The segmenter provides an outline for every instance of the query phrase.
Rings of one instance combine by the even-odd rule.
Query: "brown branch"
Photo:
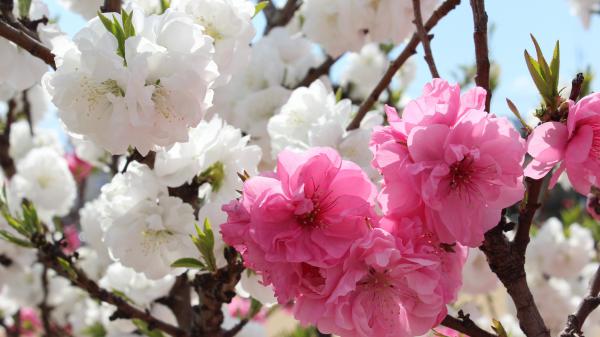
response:
[[[423,25],[423,20],[421,12],[421,4],[420,0],[412,0],[414,15],[414,23],[424,51],[424,58],[429,68],[431,74],[433,78],[439,78],[440,76],[435,63],[430,45],[430,41],[431,37],[427,33]]]
[[[269,1],[269,4],[265,7],[264,11],[267,21],[264,33],[266,35],[274,28],[278,26],[284,26],[288,24],[292,19],[295,13],[300,6],[302,2],[301,0],[287,0],[286,4],[280,9],[277,9],[273,1]]]
[[[570,100],[575,101],[579,98],[581,91],[582,86],[584,82],[584,77],[583,73],[578,73],[574,79],[572,81],[572,85],[571,92],[569,98]]]
[[[487,232],[483,243],[479,248],[485,253],[491,270],[495,273],[506,289],[513,301],[517,310],[517,316],[520,327],[527,337],[550,337],[549,331],[546,326],[536,305],[532,294],[526,281],[525,264],[525,251],[529,237],[521,243],[511,242],[506,237],[503,232],[513,227],[503,215],[499,225]],[[526,226],[526,222],[519,225],[523,233]],[[532,192],[528,200],[537,200]],[[527,203],[527,205],[535,205],[535,210],[538,207],[537,202]],[[529,219],[529,212],[527,212],[527,216],[519,218],[525,219]]]
[[[296,86],[296,88],[301,87],[306,87],[319,78],[320,76],[328,74],[331,67],[336,63],[339,58],[332,58],[331,56],[327,56],[326,60],[320,65],[309,69],[306,75]]]
[[[49,289],[48,280],[48,269],[45,265],[42,272],[41,279],[43,295],[42,301],[39,305],[39,309],[40,309],[44,332],[44,337],[51,337],[55,336],[55,335],[52,329],[50,316],[52,308],[48,304]]]
[[[28,51],[32,55],[42,60],[54,69],[56,69],[55,57],[51,50],[33,37],[21,29],[15,27],[5,20],[5,18],[0,18],[0,36],[14,43],[20,47]]]
[[[113,12],[117,13],[121,13],[121,0],[104,0],[104,5],[100,8],[103,13]]]
[[[474,25],[474,31],[473,35],[475,46],[476,65],[477,69],[475,80],[477,86],[484,88],[487,92],[486,103],[486,111],[490,111],[491,94],[490,85],[490,68],[487,29],[488,17],[485,8],[485,0],[470,0],[473,15]]]
[[[537,180],[528,177],[524,179],[527,187],[526,197],[521,204],[519,213],[518,226],[515,237],[513,241],[513,245],[517,252],[524,256],[526,250],[530,240],[530,229],[536,212],[541,205],[542,189],[544,182],[544,178]]]
[[[466,336],[475,337],[497,337],[496,335],[489,332],[481,328],[477,325],[470,319],[469,314],[464,314],[461,309],[458,314],[460,317],[456,318],[448,314],[440,324],[444,326],[455,330],[462,333]]]
[[[47,242],[43,235],[39,234],[30,240],[38,250],[38,257],[39,261],[49,268],[55,270],[57,274],[70,280],[76,286],[85,291],[92,297],[106,303],[111,304],[117,307],[117,311],[111,317],[116,318],[139,319],[147,323],[151,327],[162,331],[174,337],[190,337],[185,331],[177,327],[156,318],[150,314],[133,306],[121,297],[100,287],[96,282],[92,280],[79,268],[74,264],[72,256],[68,256],[62,252],[60,246]]]
[[[238,254],[233,248],[227,247],[224,254],[227,261],[227,266],[219,269],[213,273],[197,274],[193,282],[193,286],[199,297],[201,304],[194,308],[198,314],[192,332],[192,336],[221,336],[225,333],[221,328],[224,318],[222,311],[222,307],[223,303],[230,303],[235,294],[235,287],[241,277],[244,267]]]
[[[2,134],[0,134],[0,165],[2,168],[7,179],[12,178],[16,172],[15,164],[10,154],[10,136],[12,124],[15,116],[16,102],[14,99],[8,100],[8,110],[6,116],[6,120],[4,130]]]
[[[176,318],[179,327],[188,332],[190,332],[193,318],[193,313],[191,303],[191,288],[188,279],[187,273],[184,273],[176,278],[176,280],[167,296],[156,301],[168,307],[169,307]]]
[[[360,107],[356,115],[347,128],[347,130],[357,129],[364,117],[377,101],[382,92],[388,87],[394,76],[400,68],[415,52],[420,40],[417,33],[414,33],[400,54],[390,65],[387,71],[368,97]],[[461,0],[445,0],[433,13],[424,26],[426,33],[433,29],[438,22],[459,4]]]
[[[563,331],[560,335],[562,337],[568,337],[583,336],[583,333],[581,329],[586,319],[600,304],[600,296],[598,296],[600,292],[600,267],[598,267],[590,284],[587,296],[581,302],[576,312],[568,317],[566,325]]]

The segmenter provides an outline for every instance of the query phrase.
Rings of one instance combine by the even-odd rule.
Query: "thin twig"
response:
[[[60,246],[47,242],[43,235],[39,235],[31,240],[37,249],[39,261],[49,268],[55,270],[57,274],[70,280],[74,285],[87,292],[91,297],[115,306],[117,307],[117,311],[111,316],[114,318],[139,319],[149,324],[149,326],[162,331],[175,337],[189,337],[188,333],[177,327],[158,319],[147,312],[141,310],[133,306],[121,297],[101,287],[87,276],[84,271],[79,268],[72,262],[73,258],[67,255],[62,251]]]
[[[14,43],[27,51],[32,55],[42,60],[54,69],[56,69],[55,56],[48,47],[44,46],[42,43],[31,36],[23,30],[14,27],[3,18],[0,18],[0,36]]]
[[[44,332],[44,337],[51,337],[55,335],[52,330],[50,314],[51,313],[51,309],[48,304],[49,289],[48,280],[48,267],[44,265],[41,277],[42,289],[43,294],[42,301],[39,305]]]
[[[417,33],[415,32],[400,54],[390,65],[384,75],[368,97],[360,107],[356,115],[347,128],[347,130],[357,129],[364,117],[377,101],[383,91],[388,87],[394,76],[400,68],[415,52],[420,40]],[[427,33],[434,28],[441,19],[445,16],[459,4],[461,0],[446,0],[436,9],[426,23],[424,27]]]
[[[267,21],[265,28],[264,34],[266,35],[274,28],[280,26],[285,26],[291,21],[294,16],[294,14],[300,6],[302,2],[301,0],[287,0],[286,4],[280,9],[277,9],[273,1],[270,1],[264,11]]]
[[[439,78],[440,76],[435,63],[432,52],[430,44],[430,37],[426,31],[423,25],[423,20],[421,12],[421,4],[420,0],[413,0],[414,21],[413,21],[416,27],[417,34],[419,35],[424,52],[424,58],[429,68],[431,74],[433,78]]]
[[[112,12],[117,13],[121,13],[121,0],[105,0],[103,6],[101,6],[101,11],[104,13]]]
[[[490,111],[491,96],[490,83],[490,68],[488,44],[488,38],[487,29],[488,17],[485,8],[485,0],[470,0],[473,15],[474,25],[474,31],[473,35],[475,44],[476,64],[477,70],[475,79],[476,85],[485,89],[487,93],[486,102],[486,111]]]
[[[535,180],[531,178],[527,177],[525,181],[527,188],[526,196],[522,201],[519,214],[518,225],[515,237],[513,241],[513,246],[520,254],[524,255],[530,240],[530,231],[534,216],[539,207],[541,206],[542,188],[544,184],[544,179]]]
[[[327,56],[326,60],[320,65],[309,69],[306,75],[296,86],[296,88],[309,86],[309,85],[320,77],[320,76],[328,74],[331,67],[336,63],[339,58],[332,58],[331,56]]]
[[[461,309],[459,312],[459,318],[456,318],[448,314],[440,324],[444,326],[455,330],[462,333],[467,336],[474,337],[497,337],[496,335],[484,330],[477,325],[470,319],[469,314],[464,314]]]
[[[10,154],[10,135],[13,121],[15,116],[16,102],[14,99],[8,100],[8,110],[6,116],[6,121],[3,133],[0,136],[0,165],[2,168],[7,179],[12,178],[16,172],[15,164]]]
[[[600,296],[598,296],[600,292],[600,267],[598,267],[590,284],[587,296],[583,299],[575,313],[568,316],[566,325],[560,336],[563,337],[568,337],[583,336],[583,333],[581,329],[585,321],[588,317],[600,304]]]

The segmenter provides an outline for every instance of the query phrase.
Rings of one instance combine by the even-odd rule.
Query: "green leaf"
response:
[[[341,86],[339,86],[335,94],[336,102],[340,102],[342,100],[343,96],[343,90]]]
[[[525,51],[525,59],[528,69],[533,80],[538,90],[544,99],[545,100],[547,99],[549,91],[543,78],[541,74],[539,64],[531,57],[527,51]]]
[[[546,60],[545,59],[538,43],[534,36],[531,33],[530,35],[535,47],[537,56],[537,61],[540,66],[540,73],[546,82],[547,83],[552,80],[551,72]]]
[[[182,258],[177,260],[171,264],[171,267],[176,268],[201,269],[205,270],[206,266],[200,261],[194,258]]]
[[[115,29],[113,25],[113,22],[102,14],[99,10],[98,12],[98,16],[101,21],[105,27],[111,34],[115,35]]]
[[[269,1],[259,1],[255,6],[255,11],[253,17],[254,17],[260,13],[268,5]]]
[[[32,1],[33,0],[18,0],[18,9],[19,15],[21,18],[28,17]]]
[[[246,318],[249,319],[251,319],[259,313],[262,307],[262,303],[257,300],[253,298],[251,298],[251,301],[250,310],[249,310]]]
[[[133,12],[127,12],[123,10],[121,12],[121,23],[113,13],[112,20],[111,20],[105,16],[100,12],[98,12],[98,16],[105,27],[117,40],[117,54],[123,58],[125,66],[127,64],[125,54],[125,41],[130,37],[135,36],[136,33],[133,24]]]
[[[76,280],[77,278],[77,274],[68,261],[62,258],[58,257],[57,260],[58,262],[68,275],[71,280]]]
[[[147,323],[139,319],[133,319],[132,322],[143,335],[150,337],[165,337],[163,333],[162,332],[158,330],[150,329]]]
[[[14,229],[20,234],[26,237],[30,237],[32,233],[24,227],[23,223],[8,213],[8,211],[3,209],[2,211],[2,215],[5,219],[7,221],[8,225]]]
[[[559,41],[557,41],[555,47],[553,54],[553,57],[550,64],[550,69],[552,74],[553,86],[554,88],[558,88],[559,79],[560,63],[560,52]]]
[[[216,271],[216,259],[214,253],[214,234],[212,230],[211,225],[207,217],[206,218],[202,229],[195,223],[195,227],[197,235],[190,235],[192,241],[200,253],[204,261],[205,269],[211,271]]]
[[[509,108],[517,118],[525,129],[528,131],[526,132],[530,132],[533,130],[532,129],[526,122],[522,117],[517,107],[516,106],[510,99],[506,98],[506,101]]]
[[[161,12],[160,14],[164,13],[169,7],[170,9],[170,1],[168,0],[159,0],[160,2],[161,8]]]
[[[496,333],[499,337],[508,337],[508,335],[501,322],[495,319],[492,319],[492,328]]]
[[[104,327],[101,323],[97,322],[85,328],[82,332],[85,336],[92,337],[105,337],[107,333],[106,329]]]
[[[12,234],[5,230],[0,229],[0,238],[17,245],[22,247],[31,248],[34,246],[28,241],[18,238]]]

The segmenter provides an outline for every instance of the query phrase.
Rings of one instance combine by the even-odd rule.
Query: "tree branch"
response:
[[[469,314],[464,314],[461,309],[458,314],[460,317],[456,318],[448,314],[440,324],[444,326],[455,330],[467,336],[472,337],[497,337],[496,335],[489,332],[483,329],[478,326],[470,319]]]
[[[330,69],[337,61],[339,57],[335,58],[335,59],[328,55],[326,59],[321,65],[309,69],[306,75],[296,86],[296,88],[301,87],[306,87],[319,78],[320,76],[328,74]]]
[[[239,333],[247,324],[249,321],[250,320],[246,318],[241,320],[234,326],[234,327],[227,331],[223,334],[223,337],[233,337]]]
[[[587,296],[583,299],[575,313],[568,316],[566,325],[560,336],[563,337],[568,337],[583,336],[581,329],[586,319],[600,304],[600,296],[598,296],[600,292],[600,267],[598,267],[590,284]]]
[[[10,154],[10,136],[12,124],[14,120],[15,115],[16,103],[15,99],[10,99],[8,102],[8,110],[6,116],[6,120],[4,130],[2,134],[0,134],[0,165],[2,168],[7,179],[12,178],[16,172],[15,164]]]
[[[300,6],[302,2],[301,0],[287,0],[286,4],[281,9],[277,9],[273,1],[269,1],[269,4],[265,7],[264,12],[267,20],[267,24],[265,28],[264,34],[266,35],[274,28],[278,26],[284,26],[288,24],[292,19],[296,11]]]
[[[388,87],[393,78],[393,77],[400,68],[415,52],[420,40],[417,33],[415,32],[398,57],[391,63],[386,72],[380,81],[360,107],[356,115],[347,128],[347,130],[357,129],[364,117],[377,101],[382,92]],[[433,29],[438,22],[459,4],[461,0],[445,0],[433,13],[424,26],[426,33]]]
[[[521,204],[519,213],[518,226],[515,237],[512,244],[519,254],[524,256],[530,240],[530,229],[536,212],[541,205],[542,189],[544,182],[544,178],[537,180],[528,177],[524,179],[527,187],[527,190],[525,198]]]
[[[52,329],[50,316],[51,310],[47,303],[49,294],[48,279],[48,267],[44,266],[41,277],[43,296],[42,301],[39,305],[39,309],[40,309],[43,326],[44,332],[44,337],[52,337],[55,335]]]
[[[423,25],[423,21],[421,11],[421,4],[420,0],[412,0],[414,15],[414,23],[416,27],[417,35],[418,33],[424,52],[424,58],[429,68],[431,74],[433,78],[439,78],[440,76],[435,63],[430,45],[430,41],[431,37],[427,33]]]
[[[38,257],[39,261],[49,268],[55,270],[57,274],[70,280],[76,286],[87,292],[91,297],[113,305],[117,307],[117,311],[113,314],[112,318],[118,318],[139,319],[147,323],[151,328],[160,330],[175,337],[190,337],[184,330],[160,320],[149,314],[131,305],[121,297],[100,287],[97,283],[90,279],[81,269],[74,265],[72,257],[64,254],[58,245],[47,242],[43,235],[39,234],[30,240],[38,250]]]
[[[32,55],[42,60],[54,69],[56,69],[56,64],[54,58],[55,56],[48,47],[44,46],[41,42],[37,40],[23,30],[16,28],[12,25],[4,18],[0,18],[0,36],[14,43],[20,47],[28,51]]]
[[[550,337],[550,334],[536,305],[526,280],[525,265],[525,254],[526,242],[523,249],[517,249],[514,243],[509,241],[503,232],[512,227],[503,215],[499,225],[487,232],[483,244],[479,247],[486,255],[490,268],[497,276],[503,284],[514,303],[517,310],[517,317],[521,328],[527,337]],[[532,196],[529,200],[535,200]],[[529,239],[527,235],[527,243]]]
[[[101,6],[101,11],[104,13],[113,12],[117,13],[121,13],[121,0],[104,0],[104,4],[105,5]]]
[[[490,83],[490,68],[487,29],[488,18],[485,9],[485,0],[470,0],[473,15],[474,25],[474,32],[473,34],[475,46],[476,61],[477,71],[475,79],[476,85],[485,89],[487,93],[486,102],[486,111],[490,111],[491,96]]]

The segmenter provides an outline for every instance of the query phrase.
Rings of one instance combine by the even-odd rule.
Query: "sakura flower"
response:
[[[169,196],[167,192],[167,188],[157,184],[156,178],[152,171],[145,165],[132,163],[125,174],[117,175],[110,184],[103,187],[101,198],[106,201],[108,206],[102,217],[101,223],[104,231],[104,241],[109,249],[112,256],[124,265],[144,274],[150,279],[158,279],[173,272],[170,265],[179,258],[192,256],[197,252],[189,238],[195,222],[194,211],[192,207],[178,198]],[[145,180],[150,182],[144,186]],[[148,265],[149,260],[154,262]]]
[[[228,83],[233,73],[241,70],[247,65],[250,54],[250,43],[256,32],[251,21],[255,11],[254,4],[247,0],[173,0],[170,7],[175,10],[184,12],[194,18],[195,22],[205,28],[205,33],[213,38],[215,49],[214,59],[219,69],[220,76],[215,85],[222,85]]]
[[[345,336],[416,336],[425,334],[428,330],[438,325],[447,313],[446,304],[455,299],[460,283],[460,269],[464,260],[466,251],[459,246],[457,252],[446,252],[427,236],[404,236],[401,231],[414,229],[403,225],[386,223],[383,227],[400,229],[394,236],[381,228],[374,229],[364,238],[353,245],[348,256],[341,266],[342,275],[335,289],[325,298],[315,298],[309,294],[298,297],[295,309],[295,316],[304,324],[315,323],[321,332]],[[325,276],[324,271],[313,275],[316,280]]]
[[[378,44],[372,43],[364,46],[359,53],[349,53],[347,63],[341,75],[341,85],[350,89],[350,97],[359,100],[365,100],[377,84],[387,69],[389,62],[385,55],[380,49]]]
[[[524,193],[522,164],[525,152],[524,142],[508,120],[490,115],[484,111],[485,91],[480,88],[474,88],[461,96],[458,85],[452,86],[442,80],[437,79],[425,86],[422,97],[407,104],[401,119],[393,108],[386,108],[390,125],[375,130],[371,143],[375,157],[373,164],[383,175],[385,183],[380,198],[383,210],[387,214],[403,215],[424,213],[427,220],[425,224],[445,243],[458,242],[475,248],[482,242],[484,233],[499,222],[502,209],[522,199]]]
[[[246,265],[263,276],[264,285],[273,284],[276,295],[280,303],[285,303],[297,293],[302,281],[301,275],[314,267],[336,265],[347,252],[353,241],[367,233],[369,224],[376,218],[373,208],[374,204],[375,188],[363,172],[355,164],[342,160],[334,150],[327,148],[315,148],[303,153],[283,151],[278,158],[277,172],[249,178],[244,184],[242,199],[233,201],[222,209],[228,213],[228,221],[220,226],[224,241],[242,253]]]
[[[66,157],[69,169],[73,175],[76,181],[79,182],[83,181],[90,174],[92,170],[92,166],[87,162],[82,160],[74,153],[69,153]]]
[[[483,252],[476,248],[471,248],[469,251],[468,258],[465,264],[462,272],[463,274],[463,286],[461,291],[471,294],[486,294],[491,292],[499,286],[499,278],[491,271],[486,258]]]
[[[57,154],[62,155],[64,151],[60,140],[56,132],[52,130],[44,128],[35,128],[32,130],[28,122],[24,120],[15,121],[11,126],[11,130],[9,140],[10,144],[9,153],[13,159],[17,162],[21,160],[33,149],[43,147],[52,150]]]
[[[117,262],[115,262],[108,267],[106,274],[99,282],[100,286],[108,289],[120,291],[125,294],[138,305],[145,307],[149,307],[153,301],[167,294],[171,288],[175,280],[173,276],[169,275],[163,277],[155,280],[147,278],[143,273],[139,273],[130,268],[128,268]]]
[[[529,138],[527,148],[529,153],[534,159],[527,167],[525,171],[526,175],[538,180],[551,171],[555,165],[561,164],[554,174],[553,180],[557,179],[563,171],[567,173],[569,180],[577,192],[586,195],[590,192],[590,187],[600,185],[600,94],[594,93],[583,98],[577,103],[569,102],[569,112],[566,124],[559,122],[546,122],[535,128]]]
[[[212,102],[212,84],[218,73],[215,64],[212,60],[213,48],[211,38],[203,34],[203,27],[193,23],[192,19],[182,13],[167,10],[164,14],[145,17],[141,12],[133,10],[133,25],[136,35],[125,39],[123,55],[117,55],[117,40],[103,25],[98,18],[92,19],[87,26],[75,35],[73,44],[57,62],[57,71],[46,76],[45,85],[59,111],[60,117],[71,133],[83,136],[103,147],[113,154],[124,154],[130,146],[137,148],[142,154],[161,146],[169,146],[176,142],[187,141],[187,128],[197,125]],[[120,23],[120,16],[115,14]]]
[[[10,188],[15,193],[19,200],[25,198],[33,203],[41,218],[50,223],[53,216],[63,216],[67,214],[73,205],[76,195],[76,187],[75,182],[65,159],[51,149],[43,147],[31,150],[22,160],[17,163],[17,172],[10,182]]]
[[[293,91],[287,102],[282,106],[280,112],[270,119],[267,128],[271,141],[271,151],[273,159],[280,151],[286,148],[299,151],[316,146],[327,146],[335,148],[341,153],[344,159],[351,160],[358,164],[374,178],[375,173],[370,164],[372,157],[368,150],[368,144],[374,126],[379,125],[384,121],[378,112],[369,112],[357,130],[345,131],[351,120],[352,108],[351,100],[345,99],[337,102],[333,90],[321,80],[317,80],[308,87],[301,87]]]
[[[556,277],[568,279],[575,277],[580,274],[581,270],[590,262],[594,255],[594,242],[590,230],[575,223],[570,225],[567,230],[570,235],[565,236],[565,231],[561,222],[555,218],[550,218],[543,225],[538,233],[533,238],[527,253],[528,268],[533,268],[538,269],[544,274]]]

